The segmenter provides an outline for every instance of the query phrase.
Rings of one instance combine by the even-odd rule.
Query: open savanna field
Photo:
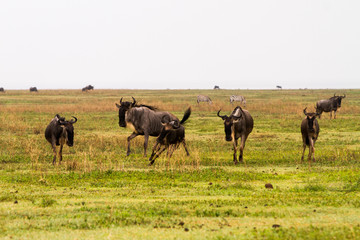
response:
[[[98,90],[87,92],[79,90],[41,90],[37,93],[10,90],[0,95],[0,238],[7,239],[344,239],[360,239],[360,90],[132,90]],[[143,136],[133,139],[131,156],[126,157],[126,139],[132,130],[118,127],[118,110],[115,105],[122,98],[130,101],[132,95],[141,103],[174,113],[180,120],[188,106],[192,106],[192,113],[185,125],[187,145],[190,152],[189,158],[181,146],[169,160],[165,153],[158,158],[153,166],[148,166],[148,159],[143,156]],[[232,158],[232,144],[225,141],[223,121],[215,115],[219,109],[228,116],[237,104],[231,105],[228,97],[233,94],[243,94],[247,100],[247,108],[254,118],[254,128],[247,141],[244,153],[245,164],[234,165]],[[335,92],[346,96],[335,120],[329,120],[329,113],[324,113],[319,121],[320,133],[315,149],[316,162],[309,165],[307,161],[301,163],[302,141],[300,129],[304,107],[313,112],[316,101],[333,96]],[[45,140],[44,130],[56,113],[69,119],[76,115],[74,147],[65,146],[63,152],[63,162],[53,167],[51,145]],[[211,97],[213,104],[202,103],[198,105],[195,98],[200,93]],[[150,137],[148,152],[148,158],[156,138]],[[274,189],[265,188],[265,183],[271,183]]]

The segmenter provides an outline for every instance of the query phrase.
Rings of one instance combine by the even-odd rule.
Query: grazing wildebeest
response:
[[[319,100],[316,104],[316,113],[318,113],[320,119],[321,117],[322,112],[330,112],[330,120],[332,117],[332,113],[334,110],[334,120],[336,117],[336,113],[337,109],[341,107],[341,103],[342,99],[346,97],[345,93],[344,96],[336,96],[334,93],[334,96],[328,99],[323,100]]]
[[[306,107],[303,111],[306,116],[302,121],[301,126],[301,130],[303,142],[303,151],[301,161],[303,161],[305,152],[306,146],[309,146],[309,152],[308,159],[310,165],[310,160],[312,155],[313,157],[313,161],[315,161],[315,150],[314,146],[319,134],[320,130],[318,122],[316,118],[320,114],[316,113],[306,113]]]
[[[221,116],[220,113],[220,109],[216,115],[224,120],[225,136],[226,141],[233,141],[233,147],[234,151],[233,158],[234,163],[236,164],[238,163],[236,155],[238,143],[238,138],[242,137],[241,138],[239,162],[243,162],[243,152],[245,145],[246,140],[248,136],[251,132],[253,128],[253,119],[248,111],[243,109],[238,105],[233,111],[229,117],[227,115]]]
[[[0,87],[0,92],[5,92],[4,88],[2,87]]]
[[[59,154],[60,158],[60,164],[62,160],[62,152],[63,146],[65,143],[70,147],[74,146],[73,145],[74,135],[74,129],[73,124],[77,122],[77,118],[73,116],[75,120],[71,119],[70,121],[66,121],[64,117],[59,117],[61,116],[57,113],[45,130],[45,137],[46,139],[52,146],[54,156],[53,159],[53,164],[57,163],[56,162],[56,157],[57,153],[56,150],[56,146],[60,146]]]
[[[282,89],[282,86],[277,85],[276,88],[278,89]]]
[[[127,147],[127,157],[130,153],[130,141],[134,138],[139,135],[144,135],[144,156],[146,156],[147,149],[149,136],[153,136],[158,137],[163,127],[161,121],[164,116],[168,116],[170,122],[171,121],[180,120],[172,114],[168,112],[158,111],[154,107],[146,105],[137,105],[134,97],[132,97],[134,102],[124,102],[120,98],[120,105],[116,103],[116,105],[119,109],[119,127],[127,127],[132,128],[133,132],[127,139],[128,146]]]
[[[94,90],[94,86],[90,85],[87,86],[83,88],[82,87],[82,91],[85,91]]]
[[[199,102],[208,102],[209,104],[213,104],[212,103],[211,99],[207,96],[203,95],[198,95],[197,98],[197,102],[199,105]]]
[[[220,90],[220,87],[216,85],[214,86],[214,90]]]
[[[160,156],[160,155],[164,150],[168,149],[168,155],[170,159],[174,150],[178,148],[181,143],[182,143],[185,149],[187,155],[189,156],[189,153],[186,147],[185,138],[185,129],[183,125],[190,116],[191,112],[190,106],[185,112],[183,118],[180,122],[177,120],[170,121],[167,119],[167,115],[164,115],[161,122],[162,122],[163,127],[160,134],[156,140],[156,142],[153,148],[152,153],[149,159],[149,166],[153,164],[156,158]]]
[[[245,108],[246,106],[246,100],[244,96],[238,95],[234,95],[230,96],[230,102],[231,104],[236,101],[241,102],[244,106]]]
[[[30,87],[30,92],[38,92],[38,91],[36,87]]]

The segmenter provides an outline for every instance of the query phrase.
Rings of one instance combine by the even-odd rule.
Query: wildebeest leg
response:
[[[330,111],[330,120],[332,117],[332,111]]]
[[[59,163],[60,164],[62,160],[62,153],[63,147],[63,143],[60,144],[59,157],[60,157],[59,160],[60,158]]]
[[[153,161],[152,160],[155,155],[158,150],[159,152],[159,150],[161,146],[161,144],[157,142],[154,146],[152,152],[151,157],[150,155],[149,161]]]
[[[146,133],[144,135],[144,157],[146,157],[147,153],[147,149],[148,143],[149,135],[150,134]]]
[[[182,143],[186,152],[187,156],[189,156],[190,155],[188,150],[186,146],[185,140],[183,140]]]
[[[162,148],[159,152],[158,150],[157,152],[153,158],[151,159],[153,160],[148,159],[150,160],[149,166],[151,166],[154,162],[156,159],[157,158],[159,157],[162,152],[166,150],[167,147],[165,146],[164,145],[163,150]],[[160,150],[161,146],[161,144],[159,147]]]
[[[309,150],[308,161],[310,166],[311,160],[311,156],[313,155],[314,147],[314,143],[312,137],[309,137]]]
[[[168,149],[168,154],[167,154],[170,159],[173,153],[176,149],[178,146],[178,144],[171,144]]]
[[[334,119],[336,119],[336,109],[334,112]]]
[[[128,157],[131,151],[130,148],[130,140],[131,140],[137,136],[138,136],[138,134],[134,132],[127,138],[128,146],[127,151],[127,155]]]
[[[56,145],[54,141],[53,141],[52,145],[53,153],[54,157],[53,155],[53,165],[55,165],[56,161],[56,156],[57,154],[56,149]]]
[[[234,151],[233,158],[234,163],[237,164],[237,162],[238,164],[236,155],[237,149],[237,147],[238,139],[235,139],[234,137],[233,143],[233,147]]]
[[[247,138],[244,134],[241,138],[240,151],[239,158],[239,162],[244,162],[244,163],[246,166],[246,162],[244,161],[243,160],[243,151],[245,147],[245,143]]]
[[[301,161],[302,163],[304,159],[304,155],[306,148],[306,142],[303,138],[303,151],[302,154]]]

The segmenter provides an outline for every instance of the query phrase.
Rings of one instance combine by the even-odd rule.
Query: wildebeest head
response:
[[[230,116],[224,115],[221,116],[220,113],[221,110],[219,110],[217,114],[218,117],[222,118],[222,119],[224,122],[225,137],[226,141],[232,141],[232,128],[233,124],[239,121],[242,116],[242,111],[238,111],[238,114],[234,115],[235,109],[234,111]],[[241,109],[240,106],[239,109]]]
[[[123,103],[122,98],[120,100],[120,105],[116,103],[116,105],[119,109],[119,126],[122,127],[126,127],[126,123],[125,118],[126,112],[131,109],[131,108],[135,106],[136,102],[135,98],[133,97],[132,96],[133,102],[124,101]]]
[[[345,93],[344,96],[337,96],[336,100],[337,106],[337,107],[341,107],[341,103],[342,99],[346,97]]]
[[[65,137],[66,143],[69,147],[71,147],[73,146],[74,138],[74,129],[73,124],[77,122],[77,118],[73,116],[71,117],[75,118],[70,120],[71,121],[66,121],[65,118],[61,117],[57,114],[56,116],[58,124],[63,128],[63,136]]]
[[[314,128],[316,127],[315,124],[316,120],[315,122],[317,116],[319,116],[319,113],[313,113],[315,112],[307,113],[306,109],[307,109],[306,107],[303,111],[306,116],[307,120],[308,128],[309,132],[315,132],[316,129]]]

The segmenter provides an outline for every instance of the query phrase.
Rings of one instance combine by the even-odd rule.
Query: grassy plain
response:
[[[360,239],[360,124],[360,90],[141,90],[100,90],[84,93],[79,90],[40,90],[37,94],[26,91],[8,91],[0,96],[0,238],[7,239],[234,239]],[[157,159],[154,166],[148,167],[148,160],[143,157],[143,136],[134,139],[132,156],[126,157],[126,138],[132,131],[118,127],[117,109],[114,104],[122,97],[130,100],[132,95],[140,102],[172,112],[180,118],[187,107],[192,106],[192,114],[186,125],[186,137],[191,156],[187,157],[180,147],[169,160],[165,155]],[[247,165],[232,165],[232,144],[225,141],[222,121],[215,114],[221,108],[223,114],[229,114],[234,107],[228,102],[231,94],[241,94],[247,97],[247,108],[254,118],[255,126],[247,142],[244,155]],[[336,120],[329,120],[329,114],[325,113],[319,121],[320,134],[316,147],[316,161],[310,168],[307,162],[300,163],[302,144],[300,129],[304,106],[313,111],[316,100],[331,97],[335,93],[347,95]],[[69,118],[75,116],[79,119],[75,126],[75,144],[73,148],[64,147],[64,162],[53,167],[51,147],[44,138],[44,130],[56,113]],[[210,95],[214,105],[196,104],[197,94]],[[271,183],[275,189],[265,189],[265,183]],[[148,153],[156,139],[151,138]]]

